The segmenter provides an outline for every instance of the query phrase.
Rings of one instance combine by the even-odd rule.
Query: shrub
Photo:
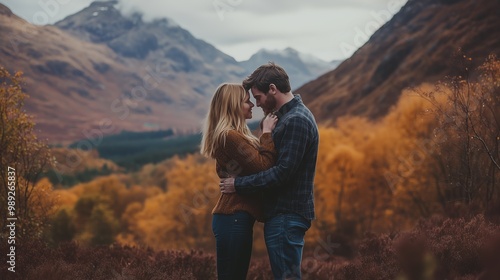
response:
[[[89,247],[80,246],[74,242],[61,244],[56,247],[49,247],[41,240],[32,240],[19,245],[16,249],[16,273],[6,273],[6,279],[71,279],[75,280],[84,279],[106,280],[116,279],[215,279],[215,261],[214,256],[198,251],[166,251],[156,252],[151,249],[140,248],[116,245]],[[0,269],[7,272],[7,264],[1,263]],[[0,250],[6,251],[6,242],[0,245]]]

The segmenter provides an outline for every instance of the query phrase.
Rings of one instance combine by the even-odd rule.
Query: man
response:
[[[301,279],[300,271],[305,232],[311,227],[311,221],[315,218],[314,209],[313,186],[319,139],[317,125],[311,112],[303,103],[299,95],[292,95],[288,76],[283,68],[273,63],[268,63],[257,68],[243,83],[244,88],[251,91],[256,101],[257,106],[262,108],[266,112],[273,112],[280,118],[272,134],[273,140],[278,153],[276,165],[270,169],[253,175],[241,177],[221,179],[220,187],[223,193],[229,193],[236,192],[243,195],[264,191],[266,200],[265,205],[266,220],[264,230],[265,239],[272,269],[275,279]]]

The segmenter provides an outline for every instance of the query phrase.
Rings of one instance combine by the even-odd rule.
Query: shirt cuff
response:
[[[238,177],[236,177],[234,181],[234,187],[237,194],[241,194],[238,190],[238,182],[240,178]]]

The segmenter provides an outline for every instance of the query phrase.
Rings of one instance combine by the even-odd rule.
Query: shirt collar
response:
[[[288,102],[283,105],[276,113],[278,116],[282,116],[289,112],[291,109],[297,105],[302,102],[301,96],[298,94],[294,94],[294,98]]]

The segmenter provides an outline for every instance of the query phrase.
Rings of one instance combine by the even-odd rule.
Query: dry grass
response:
[[[436,217],[421,221],[413,230],[401,233],[376,235],[368,233],[358,244],[356,256],[350,260],[334,257],[324,260],[314,260],[312,252],[305,252],[302,270],[303,279],[406,279],[410,280],[425,279],[467,279],[490,280],[499,275],[500,253],[500,226],[490,223],[481,214],[470,219],[447,219]],[[156,252],[151,249],[114,245],[107,247],[83,247],[71,242],[54,248],[49,247],[40,241],[31,240],[19,244],[17,248],[16,274],[6,273],[8,279],[97,279],[216,279],[215,255],[194,251],[166,251]],[[272,274],[266,257],[252,260],[247,279],[272,280]],[[5,253],[7,244],[2,240],[0,250]],[[1,263],[0,268],[6,272],[7,264]]]

